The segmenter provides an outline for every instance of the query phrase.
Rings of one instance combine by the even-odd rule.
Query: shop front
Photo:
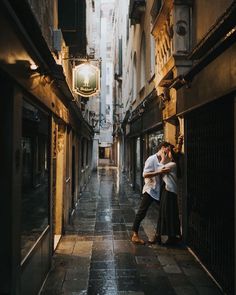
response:
[[[235,257],[234,224],[235,217],[234,206],[235,201],[234,186],[235,179],[234,164],[234,102],[233,97],[228,96],[205,105],[191,112],[186,115],[186,138],[188,139],[186,143],[187,162],[187,198],[186,202],[187,214],[187,243],[214,277],[229,294],[233,294],[234,282],[234,261]]]
[[[40,263],[41,266],[38,270],[37,275],[40,279],[38,281],[39,287],[43,282],[43,278],[45,277],[50,266],[50,180],[49,176],[50,170],[49,152],[50,142],[50,119],[48,113],[40,108],[36,104],[32,104],[29,100],[23,99],[21,112],[22,116],[21,149],[22,165],[21,169],[22,173],[21,190],[21,263],[22,272],[21,281],[22,294],[34,293],[34,290],[30,288],[33,284],[28,282],[26,279],[29,273],[33,272],[36,265]],[[27,267],[30,258],[30,267]]]
[[[68,224],[79,194],[79,185],[81,178],[78,172],[81,160],[79,156],[79,138],[83,136],[88,138],[88,142],[91,142],[92,129],[84,121],[82,115],[73,101],[73,97],[64,75],[62,67],[54,59],[43,37],[38,24],[25,0],[19,5],[9,1],[1,1],[0,6],[0,29],[1,33],[0,70],[1,89],[0,96],[0,112],[1,126],[0,130],[2,161],[0,166],[1,194],[2,198],[0,219],[3,226],[2,234],[3,238],[0,269],[0,294],[23,294],[37,295],[41,288],[50,269],[53,252],[61,235]],[[88,175],[91,155],[89,143],[85,147],[86,151],[84,161]],[[27,20],[21,16],[22,11],[28,16]],[[34,61],[36,69],[30,68]]]
[[[133,187],[140,192],[141,192],[143,184],[143,180],[142,173],[145,162],[148,157],[149,156],[157,151],[157,147],[164,138],[164,134],[160,110],[159,107],[158,98],[154,89],[144,100],[137,108],[132,114],[130,123],[126,125],[125,130],[126,134],[125,140],[126,146],[125,152],[128,153],[127,159],[129,163],[129,167],[127,172],[131,175],[130,179]],[[127,130],[130,132],[126,132]]]

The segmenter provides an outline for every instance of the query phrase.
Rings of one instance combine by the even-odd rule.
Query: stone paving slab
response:
[[[182,244],[176,247],[167,247],[156,245],[134,245],[130,240],[132,232],[132,224],[140,202],[140,194],[134,193],[124,177],[117,182],[117,170],[113,168],[100,168],[97,174],[93,174],[85,190],[82,194],[70,225],[65,230],[65,234],[61,239],[53,257],[52,269],[40,295],[221,295],[220,291],[194,258]],[[145,241],[154,234],[158,214],[158,210],[153,202],[140,228],[140,235]]]

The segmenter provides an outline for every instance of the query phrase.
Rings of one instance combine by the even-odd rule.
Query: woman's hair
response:
[[[165,147],[169,147],[170,145],[171,144],[165,141],[162,141],[157,147],[157,151],[158,151],[164,146]]]
[[[176,164],[177,172],[177,178],[180,178],[181,176],[181,170],[179,160],[180,156],[179,152],[176,152],[175,149],[174,145],[171,144],[169,145],[172,158],[173,162],[177,163]]]

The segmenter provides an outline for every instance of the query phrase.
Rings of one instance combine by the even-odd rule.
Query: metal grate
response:
[[[186,117],[187,151],[187,192],[188,232],[188,244],[224,289],[227,294],[234,294],[234,126],[233,99],[228,98],[206,105],[191,113]]]

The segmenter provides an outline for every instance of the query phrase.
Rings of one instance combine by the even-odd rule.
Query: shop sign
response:
[[[99,92],[100,88],[100,71],[98,67],[94,66],[89,63],[84,63],[77,66],[73,69],[73,91],[79,95],[85,97],[90,97],[97,94]]]

